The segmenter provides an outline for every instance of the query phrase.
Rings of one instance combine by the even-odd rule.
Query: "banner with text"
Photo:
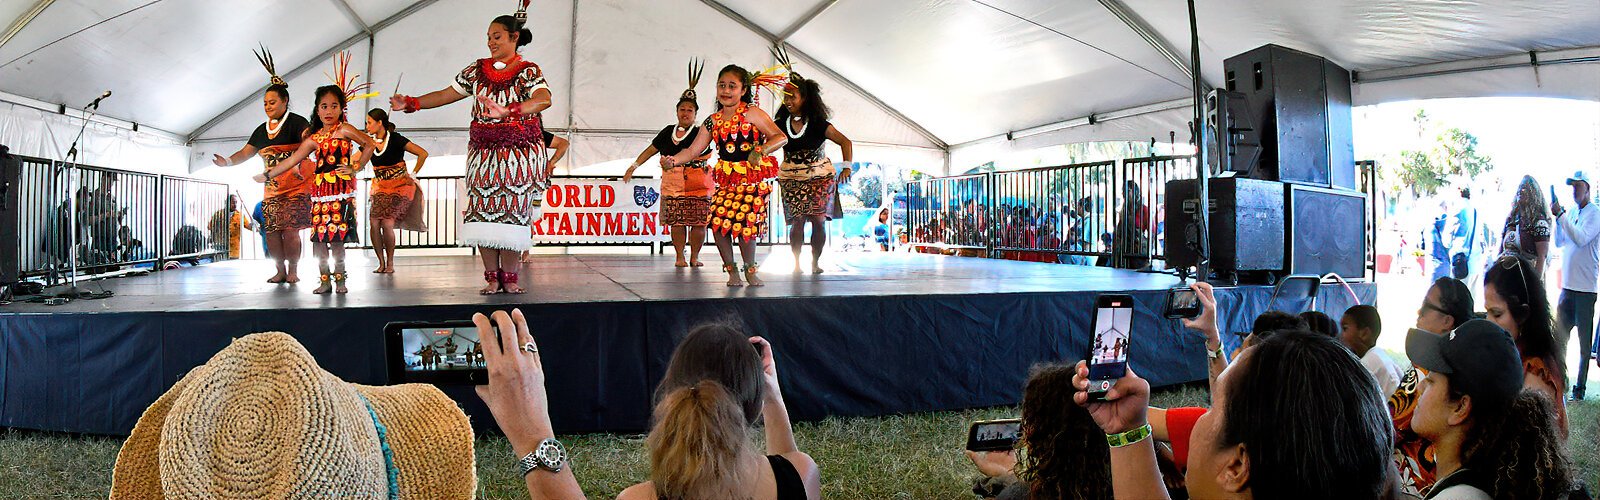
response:
[[[532,226],[532,239],[537,244],[651,243],[669,240],[669,227],[659,224],[660,198],[658,179],[635,179],[631,182],[604,179],[554,178],[550,188],[545,194],[542,217],[534,220]]]

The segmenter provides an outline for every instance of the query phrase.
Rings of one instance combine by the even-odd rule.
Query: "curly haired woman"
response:
[[[1019,465],[1015,452],[967,452],[968,456],[987,477],[975,489],[999,499],[1066,499],[1083,500],[1112,498],[1109,448],[1103,433],[1083,407],[1069,403],[1075,391],[1073,384],[1074,366],[1062,364],[1036,365],[1024,386],[1021,413],[1022,426],[1019,446],[1027,450]]]

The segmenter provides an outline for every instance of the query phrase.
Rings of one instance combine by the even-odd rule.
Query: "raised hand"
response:
[[[408,96],[401,94],[393,94],[389,100],[392,111],[405,111],[407,107]]]
[[[553,437],[548,411],[548,401],[541,359],[521,309],[514,309],[509,315],[504,311],[495,311],[490,318],[476,313],[472,319],[485,346],[483,352],[489,375],[489,384],[476,387],[476,393],[487,405],[500,429],[511,443],[518,456],[531,452],[543,438]],[[532,352],[524,351],[523,346],[533,346]]]
[[[231,161],[228,159],[218,154],[214,154],[213,157],[212,163],[217,166],[222,167],[226,167],[231,165]]]
[[[503,106],[488,99],[482,96],[476,96],[477,101],[482,105],[485,113],[489,117],[498,119],[507,117],[511,115],[511,110],[508,106]]]
[[[1076,372],[1073,378],[1074,387],[1073,402],[1086,408],[1097,425],[1107,434],[1123,433],[1148,423],[1147,415],[1150,392],[1149,383],[1135,375],[1131,367],[1126,368],[1124,375],[1105,395],[1105,401],[1089,401],[1088,396],[1089,373],[1086,363],[1081,360],[1076,366]]]
[[[1208,340],[1220,342],[1220,334],[1217,317],[1217,304],[1212,285],[1203,281],[1197,281],[1191,284],[1191,289],[1195,292],[1202,306],[1201,314],[1194,318],[1187,318],[1182,320],[1182,324],[1187,328],[1204,334]]]

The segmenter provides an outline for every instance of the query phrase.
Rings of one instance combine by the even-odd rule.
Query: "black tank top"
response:
[[[807,496],[803,481],[794,465],[781,455],[770,455],[766,457],[773,471],[776,485],[776,500],[806,500]],[[658,497],[662,500],[668,500],[664,497]]]

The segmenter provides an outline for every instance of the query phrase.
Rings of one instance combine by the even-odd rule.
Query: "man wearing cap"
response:
[[[1577,209],[1568,211],[1557,199],[1551,199],[1551,210],[1557,221],[1556,242],[1564,257],[1562,268],[1562,288],[1557,307],[1556,346],[1564,349],[1573,327],[1577,327],[1581,358],[1574,387],[1571,393],[1574,399],[1583,400],[1588,368],[1594,345],[1594,310],[1596,301],[1597,277],[1600,273],[1600,210],[1590,202],[1590,182],[1586,171],[1580,170],[1567,179],[1567,184],[1571,186]]]
[[[1493,323],[1485,320],[1471,320],[1454,330],[1441,335],[1417,329],[1409,330],[1406,342],[1407,354],[1415,365],[1428,373],[1419,385],[1420,392],[1412,427],[1418,434],[1435,444],[1438,480],[1428,492],[1426,499],[1491,499],[1495,490],[1496,467],[1511,465],[1493,463],[1493,450],[1467,449],[1468,436],[1479,435],[1485,430],[1473,426],[1493,425],[1486,421],[1490,414],[1503,414],[1522,389],[1524,376],[1517,349],[1509,334]]]

